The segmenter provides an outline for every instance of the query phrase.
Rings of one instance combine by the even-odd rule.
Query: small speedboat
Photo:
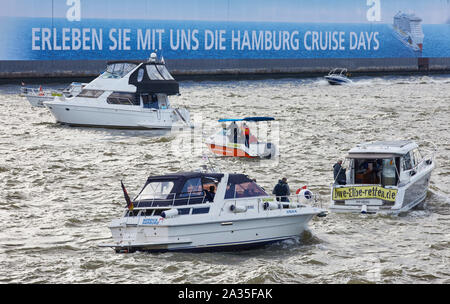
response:
[[[254,180],[243,174],[200,172],[183,172],[166,175],[149,177],[137,197],[131,200],[123,184],[122,189],[127,203],[120,218],[113,219],[109,225],[113,239],[111,243],[98,245],[102,247],[112,247],[116,252],[153,251],[209,251],[242,249],[299,237],[306,228],[311,218],[326,216],[326,210],[314,206],[311,193],[306,192],[287,200],[279,201],[265,192]]]
[[[26,97],[32,107],[45,107],[43,102],[55,100],[56,97],[64,99],[65,98],[69,98],[75,96],[80,93],[83,87],[87,85],[86,83],[73,82],[69,86],[62,90],[50,90],[46,89],[44,90],[41,85],[38,89],[36,88],[26,87],[22,84],[20,97]]]
[[[332,70],[331,70],[328,75],[325,76],[325,78],[328,82],[329,84],[334,85],[348,84],[352,83],[352,79],[351,81],[347,76],[349,75],[346,68],[336,68]]]
[[[336,172],[335,181],[331,188],[331,200],[330,211],[338,212],[383,213],[396,214],[407,211],[421,203],[425,200],[432,171],[435,167],[434,156],[436,148],[427,152],[421,151],[416,143],[410,140],[399,140],[397,141],[389,141],[369,142],[360,144],[349,151],[346,160],[348,160],[348,168],[338,167],[340,172]],[[343,178],[338,177],[340,173],[344,173]]]
[[[222,156],[242,157],[251,158],[261,158],[268,159],[276,157],[278,154],[278,147],[273,143],[259,141],[255,134],[258,134],[257,129],[254,125],[250,128],[246,123],[254,123],[266,121],[272,121],[276,119],[269,117],[247,117],[240,119],[221,119],[218,121],[222,123],[222,128],[215,134],[206,139],[206,143],[209,148],[214,154]]]
[[[50,101],[42,102],[50,111],[59,123],[76,126],[114,128],[123,129],[170,129],[174,127],[192,127],[189,112],[185,109],[172,108],[169,101],[169,95],[179,95],[179,84],[168,71],[163,59],[159,60],[156,53],[152,53],[148,61],[132,61],[128,60],[108,62],[106,71],[89,83],[75,96],[67,98],[56,98]]]

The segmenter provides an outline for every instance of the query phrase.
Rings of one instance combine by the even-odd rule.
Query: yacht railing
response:
[[[198,204],[202,204],[213,201],[208,199],[205,191],[202,191],[204,195],[194,195],[198,192],[180,193],[179,194],[188,194],[188,197],[175,197],[178,194],[171,193],[165,199],[153,198],[149,200],[134,201],[134,209],[162,208],[160,209]],[[322,204],[319,199],[319,195],[311,192],[311,198],[303,200],[300,195],[278,196],[272,196],[263,198],[264,201],[277,203],[279,209],[296,207],[305,207],[307,204],[316,207],[322,207]],[[253,199],[259,197],[243,197],[238,199],[231,199],[236,204],[238,200],[245,199]],[[182,201],[182,204],[178,203]]]
[[[21,87],[21,95],[24,96],[28,96],[45,97],[49,97],[62,96],[62,92],[51,90],[46,90],[34,88]]]
[[[134,202],[134,209],[141,209],[152,208],[156,207],[163,208],[178,206],[190,205],[197,204],[202,204],[208,202],[208,199],[205,191],[194,191],[192,192],[176,193],[172,193],[168,194],[166,198],[157,198],[153,197],[152,199],[144,199]],[[194,193],[199,193],[202,192],[202,195],[197,195]],[[179,196],[184,194],[188,195],[184,197]],[[176,197],[178,194],[178,198]]]

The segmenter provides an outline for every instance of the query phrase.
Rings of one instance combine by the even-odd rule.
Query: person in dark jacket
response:
[[[278,183],[274,188],[272,193],[276,196],[277,201],[285,202],[289,202],[288,196],[290,195],[290,191],[289,187],[287,183],[287,178],[282,178],[282,179],[278,181]]]
[[[215,193],[215,188],[214,186],[210,186],[209,191],[208,190],[204,190],[205,192],[206,197],[207,201],[212,202],[214,201]]]
[[[334,179],[337,184],[341,185],[345,185],[346,183],[346,169],[344,168],[342,168],[342,160],[338,160],[336,164],[333,167]]]

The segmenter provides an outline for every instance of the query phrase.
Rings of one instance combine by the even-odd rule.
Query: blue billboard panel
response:
[[[192,1],[168,0],[161,2],[146,0],[125,1],[109,0],[3,0],[0,15],[0,41],[9,41],[0,45],[0,60],[75,60],[142,59],[148,58],[150,52],[156,50],[168,59],[279,59],[318,58],[387,58],[410,57],[450,57],[450,3],[445,0],[419,1],[409,0],[392,1],[382,0],[282,0],[278,1],[258,0],[239,1],[235,0],[196,0]]]

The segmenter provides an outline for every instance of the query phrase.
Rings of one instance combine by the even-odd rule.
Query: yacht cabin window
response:
[[[422,157],[418,149],[417,148],[413,150],[412,150],[413,164],[413,166],[416,166],[421,162],[422,158]]]
[[[113,92],[112,94],[108,96],[107,101],[107,103],[112,104],[131,105],[139,105],[139,100],[137,100],[135,95],[134,93],[118,92]]]
[[[352,164],[354,179],[355,184],[371,184],[392,185],[397,185],[398,179],[398,173],[400,168],[399,164],[400,158],[398,157],[393,157],[389,158],[363,159],[356,158],[352,160]]]
[[[170,193],[174,185],[174,181],[159,181],[157,182],[152,182],[148,183],[138,196],[136,200],[139,201],[139,200],[158,199],[165,199],[169,198]]]
[[[254,182],[250,180],[245,180],[241,181],[234,182],[232,181],[228,181],[227,187],[225,195],[225,199],[241,198],[252,197],[263,196],[267,196],[266,192]]]
[[[146,108],[153,108],[158,109],[159,107],[157,94],[143,94],[141,95],[143,107]]]
[[[101,96],[105,91],[101,90],[97,90],[83,89],[78,95],[77,97],[93,98],[97,98]]]
[[[412,158],[411,156],[411,152],[407,152],[403,157],[403,170],[405,171],[409,170],[413,168]]]
[[[197,178],[192,178],[187,180],[179,196],[182,197],[199,196],[203,195],[201,178],[199,177]]]
[[[144,69],[140,68],[142,69],[139,69],[137,79],[138,82],[141,82],[143,79],[144,73]]]

